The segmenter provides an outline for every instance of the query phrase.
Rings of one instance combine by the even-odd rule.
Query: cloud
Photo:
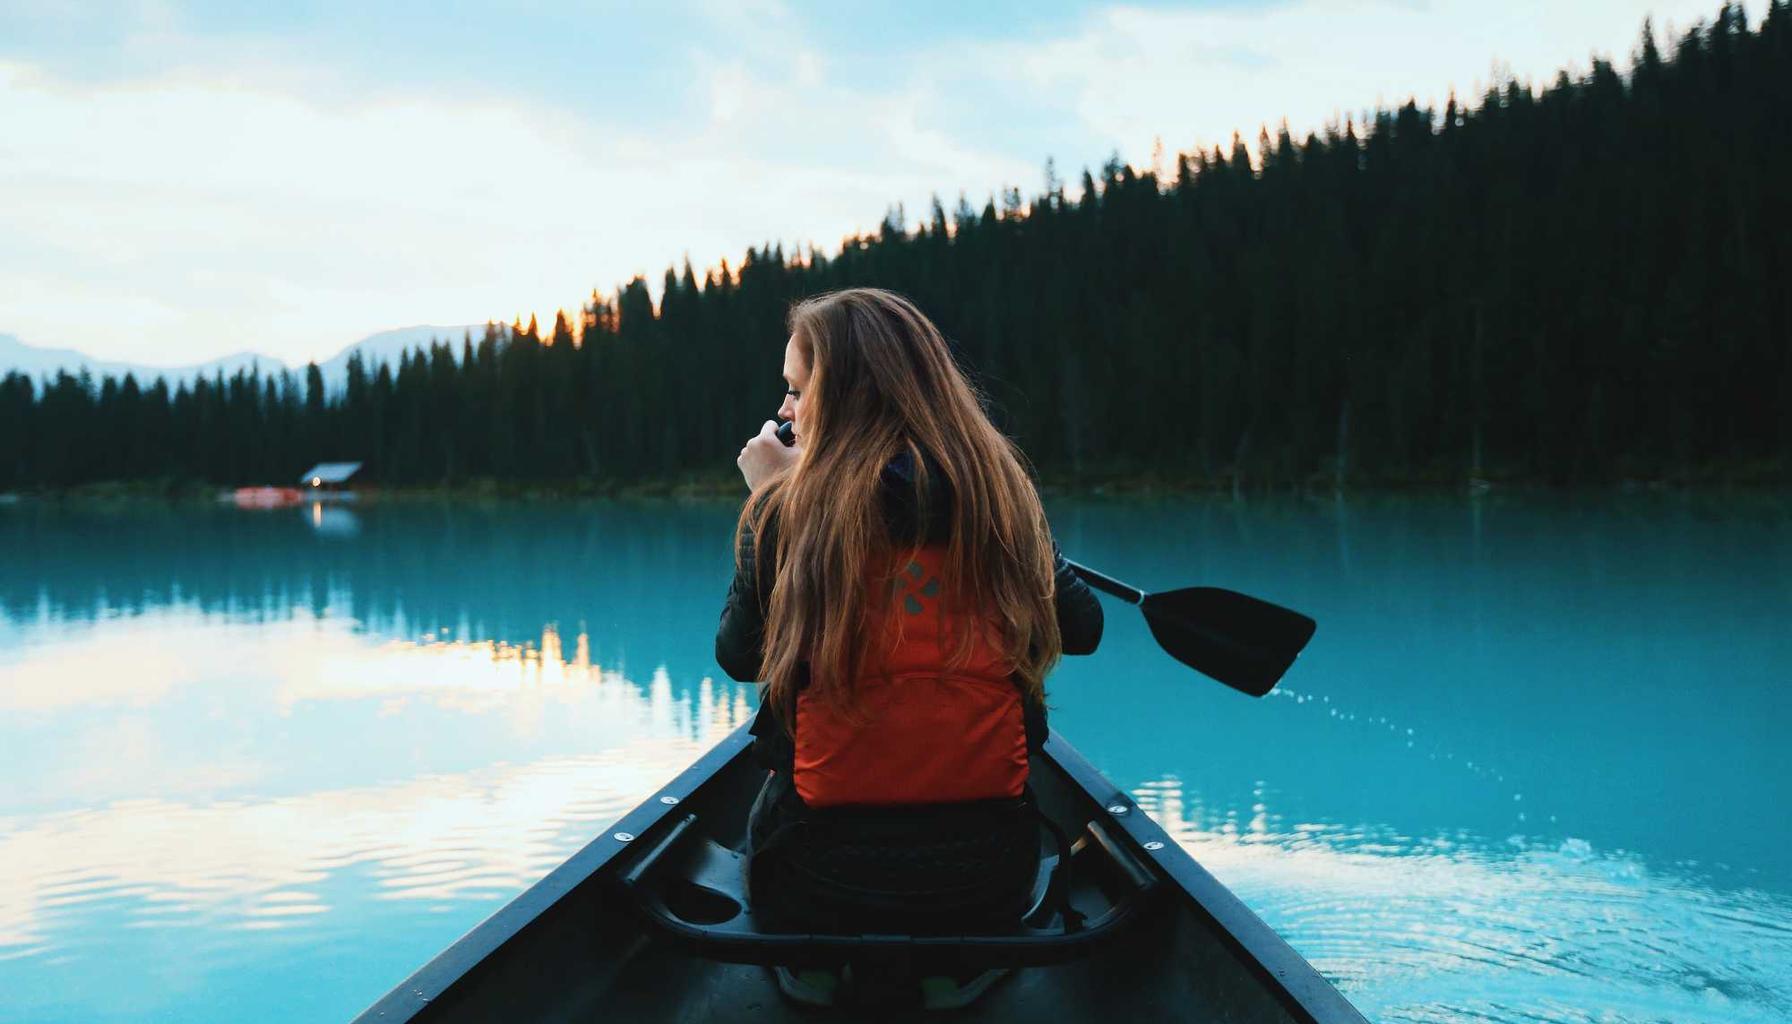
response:
[[[518,80],[553,82],[571,55],[556,47],[548,76],[517,60],[452,61],[463,74],[418,78],[415,53],[393,55],[411,70],[384,78],[366,56],[338,58],[317,26],[206,31],[160,16],[137,18],[116,46],[113,74],[65,60],[0,57],[0,190],[0,329],[37,344],[79,347],[104,358],[179,364],[250,348],[294,362],[325,355],[372,331],[409,322],[470,323],[570,305],[641,272],[651,279],[688,253],[701,268],[767,240],[833,247],[846,233],[873,228],[891,203],[919,212],[931,194],[984,196],[1008,184],[1037,189],[1044,158],[1054,155],[1066,177],[1114,152],[1142,164],[1159,136],[1171,151],[1216,143],[1287,117],[1298,132],[1371,105],[1478,91],[1501,65],[1540,78],[1595,51],[1626,57],[1651,7],[1662,25],[1711,15],[1709,0],[1591,0],[1580,5],[1313,1],[1172,11],[1119,6],[1034,25],[994,16],[894,43],[822,41],[821,18],[776,4],[709,4],[679,15],[689,39],[668,47],[663,31],[640,39],[641,68],[618,56],[618,78],[518,91]]]
[[[1645,17],[1654,14],[1658,32],[1671,23],[1682,29],[1716,12],[1710,0],[1595,0],[1567,5],[1530,0],[1494,5],[1461,0],[1357,2],[1313,0],[1305,3],[1192,10],[1152,10],[1118,5],[1091,14],[1075,30],[1045,41],[989,41],[952,60],[1000,84],[1020,83],[1042,103],[1076,115],[1091,137],[1106,141],[1135,163],[1144,160],[1158,136],[1171,152],[1226,143],[1235,130],[1253,145],[1260,125],[1274,130],[1284,117],[1300,135],[1377,106],[1395,107],[1410,97],[1441,107],[1451,90],[1468,102],[1508,73],[1545,83],[1562,67],[1586,70],[1594,53],[1628,65]],[[1765,5],[1746,4],[1755,14]]]
[[[606,290],[639,272],[653,277],[688,252],[701,267],[771,240],[833,245],[849,230],[874,225],[888,202],[1002,176],[1014,168],[999,158],[930,131],[913,95],[872,96],[829,86],[824,61],[808,54],[774,73],[697,53],[695,89],[710,98],[705,120],[646,135],[543,106],[398,94],[327,103],[259,81],[187,71],[144,80],[96,84],[57,79],[30,65],[0,64],[0,92],[14,144],[0,150],[0,184],[9,196],[0,224],[0,322],[29,342],[75,346],[105,357],[172,362],[250,348],[294,361],[324,355],[374,328],[408,322],[473,322],[576,303],[595,286]]]

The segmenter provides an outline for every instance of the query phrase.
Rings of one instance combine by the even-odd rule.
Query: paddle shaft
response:
[[[1185,588],[1153,595],[1072,560],[1065,563],[1092,588],[1140,608],[1158,645],[1177,660],[1234,689],[1258,697],[1270,691],[1312,635],[1314,623],[1305,616],[1235,592],[1206,587]],[[787,447],[795,443],[794,424],[786,420],[776,427],[777,438]]]
[[[1135,605],[1140,604],[1146,596],[1145,592],[1074,561],[1066,560],[1066,564],[1091,587]]]
[[[1165,652],[1190,667],[1238,691],[1260,698],[1274,686],[1311,637],[1315,623],[1308,617],[1243,594],[1212,587],[1187,587],[1165,592],[1149,593],[1068,559],[1066,563],[1092,588],[1139,607],[1153,636]]]

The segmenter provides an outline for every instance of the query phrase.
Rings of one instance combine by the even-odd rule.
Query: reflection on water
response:
[[[0,512],[0,778],[0,1020],[340,1020],[351,1014],[575,849],[749,713],[748,689],[717,678],[709,644],[729,570],[730,507],[592,504],[302,506],[284,511],[20,504]],[[1321,631],[1274,696],[1256,702],[1199,679],[1161,655],[1136,616],[1113,604],[1101,653],[1065,663],[1050,685],[1056,725],[1377,1020],[1750,1021],[1792,1019],[1792,773],[1782,740],[1792,722],[1786,678],[1792,659],[1792,538],[1777,502],[1529,499],[1058,504],[1052,518],[1069,553],[1150,589],[1206,582],[1246,590],[1315,614]]]
[[[705,643],[715,617],[715,576],[728,570],[726,509],[656,515],[650,523],[558,509],[464,515],[456,509],[400,508],[388,516],[331,506],[278,512],[22,507],[0,520],[0,744],[13,753],[0,794],[0,1020],[343,1020],[565,857],[749,714],[749,688],[712,680]],[[692,594],[662,585],[659,570],[683,568]]]
[[[1637,1021],[1785,1021],[1792,1011],[1792,897],[1758,890],[1713,890],[1681,875],[1654,871],[1632,855],[1596,852],[1585,840],[1569,839],[1551,848],[1515,840],[1495,852],[1443,839],[1404,843],[1322,822],[1288,822],[1260,797],[1244,822],[1231,811],[1217,813],[1175,778],[1143,783],[1133,791],[1141,806],[1319,968],[1349,993],[1367,1015],[1382,1022],[1451,1022],[1464,1020]]]
[[[366,983],[302,995],[300,1003],[342,1018],[487,912],[540,877],[749,714],[745,690],[704,680],[679,693],[662,669],[639,684],[589,661],[589,638],[581,632],[566,649],[552,627],[535,642],[368,639],[337,618],[247,625],[213,622],[175,608],[149,611],[111,635],[29,643],[9,668],[0,707],[38,717],[40,729],[66,718],[61,755],[38,765],[25,805],[77,808],[0,818],[0,950],[10,1010],[41,1020],[89,1001],[92,971],[122,960],[146,967],[105,997],[131,1018],[164,1001],[188,1020],[196,1015],[178,994],[187,973],[268,972],[298,943],[332,962],[335,976],[369,974]],[[497,743],[527,760],[495,760],[481,753],[451,771],[421,746]],[[239,742],[235,734],[269,729],[273,742]],[[299,931],[289,943],[242,932]],[[206,1008],[222,1017],[240,1017],[241,1006]],[[91,1018],[107,1008],[87,1006],[70,1016]],[[365,956],[383,969],[357,968],[351,961]],[[282,972],[283,990],[299,976]]]

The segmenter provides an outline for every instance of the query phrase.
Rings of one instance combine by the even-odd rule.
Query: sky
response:
[[[1677,32],[1716,14],[1719,0],[1432,0],[1143,3],[909,1],[899,4],[667,0],[661,3],[239,2],[0,0],[0,334],[103,358],[173,366],[251,350],[296,363],[326,357],[363,336],[403,325],[477,323],[570,309],[641,274],[656,286],[668,266],[711,267],[769,241],[830,251],[902,202],[914,223],[937,194],[950,209],[962,191],[976,207],[1007,185],[1040,192],[1048,156],[1069,182],[1112,155],[1148,167],[1159,141],[1168,157],[1286,120],[1297,135],[1378,106],[1474,95],[1508,74],[1544,83],[1560,68],[1583,73],[1595,54],[1628,66],[1646,16]],[[1766,6],[1744,3],[1753,25]]]

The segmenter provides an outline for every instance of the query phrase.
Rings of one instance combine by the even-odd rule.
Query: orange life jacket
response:
[[[942,612],[944,547],[929,545],[903,566],[891,583],[874,586],[866,617],[875,640],[867,649],[859,677],[854,682],[853,712],[844,715],[806,692],[798,693],[795,712],[793,781],[798,794],[808,806],[929,804],[1021,796],[1028,776],[1028,743],[1020,692],[1012,680],[1013,664],[1004,656],[1000,624],[987,616],[972,622],[970,658],[960,666],[948,666],[957,645],[951,623]]]

